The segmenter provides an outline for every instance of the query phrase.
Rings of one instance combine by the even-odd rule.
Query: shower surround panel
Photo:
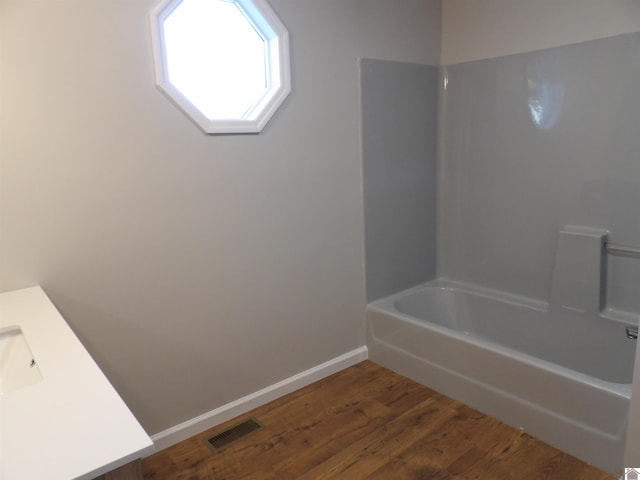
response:
[[[425,81],[421,95],[432,95],[431,113],[438,116],[435,130],[424,114],[420,128],[437,143],[436,177],[419,185],[418,169],[406,160],[406,151],[421,145],[398,131],[414,132],[416,114],[406,115],[395,99],[399,92],[392,79],[371,79],[378,72],[393,72],[403,85],[416,66],[388,62],[376,63],[374,71],[361,64],[363,91],[363,172],[368,301],[368,342],[370,358],[530,432],[610,472],[619,473],[622,463],[636,340],[626,338],[627,327],[637,326],[640,310],[640,259],[608,254],[606,244],[640,247],[640,224],[637,220],[637,207],[640,203],[640,89],[640,32],[538,51],[440,67],[436,86]],[[432,173],[432,149],[422,148],[422,172]],[[396,150],[379,143],[387,128],[394,132]],[[368,131],[372,123],[369,101],[379,105],[376,130]],[[441,324],[446,320],[454,323],[472,319],[469,329]],[[422,315],[404,308],[416,302],[424,307]],[[411,296],[415,289],[436,294]],[[435,223],[431,211],[434,199],[437,203]],[[412,263],[409,257],[416,248],[420,250]],[[411,247],[410,238],[425,247]],[[383,112],[385,102],[396,107]],[[477,330],[478,322],[485,322],[480,335]],[[508,346],[496,339],[509,338]],[[436,235],[436,246],[427,241]],[[377,81],[382,88],[370,89]]]
[[[442,67],[442,76],[446,87],[442,100],[442,148],[439,166],[438,275],[547,301],[551,292],[558,232],[564,225],[578,225],[608,230],[610,243],[640,246],[640,223],[636,220],[640,199],[640,130],[640,33],[619,36],[539,51]],[[634,312],[640,311],[640,276],[640,260],[609,256],[605,304],[613,308]]]

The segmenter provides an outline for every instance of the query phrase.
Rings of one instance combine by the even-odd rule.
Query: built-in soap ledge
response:
[[[609,303],[614,291],[619,300],[626,297],[619,292],[621,287],[628,288],[629,282],[640,274],[640,263],[633,272],[625,271],[624,275],[619,264],[615,279],[612,270],[614,262],[632,262],[627,265],[636,265],[634,258],[640,258],[640,248],[610,242],[608,230],[598,228],[579,226],[565,226],[559,232],[552,286],[550,308],[559,308],[599,314],[602,318],[630,325],[638,325],[640,314],[636,311],[629,311],[628,301],[621,303]],[[616,257],[610,259],[609,254]],[[627,259],[617,257],[632,257]]]
[[[605,243],[606,261],[605,304],[602,313],[602,317],[637,326],[640,319],[640,281],[640,249],[621,242],[615,242],[613,237]]]
[[[551,308],[564,308],[577,311],[597,313],[601,311],[604,305],[604,266],[603,251],[608,235],[608,231],[603,229],[579,226],[565,226],[559,233],[550,304]]]

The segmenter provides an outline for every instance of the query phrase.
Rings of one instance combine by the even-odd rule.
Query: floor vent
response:
[[[214,435],[205,441],[216,451],[220,451],[237,441],[241,440],[250,434],[263,428],[263,425],[254,418],[251,418]]]

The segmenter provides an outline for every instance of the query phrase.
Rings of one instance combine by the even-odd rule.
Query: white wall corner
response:
[[[176,444],[188,438],[252,410],[267,403],[363,361],[368,358],[368,351],[366,345],[358,348],[283,380],[210,411],[160,432],[151,436],[156,452]]]

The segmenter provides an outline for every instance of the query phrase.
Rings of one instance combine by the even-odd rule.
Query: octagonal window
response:
[[[290,81],[287,31],[275,14],[264,0],[169,0],[161,3],[151,15],[152,34],[156,64],[156,82],[160,89],[199,126],[207,133],[249,133],[261,130],[290,92]]]

